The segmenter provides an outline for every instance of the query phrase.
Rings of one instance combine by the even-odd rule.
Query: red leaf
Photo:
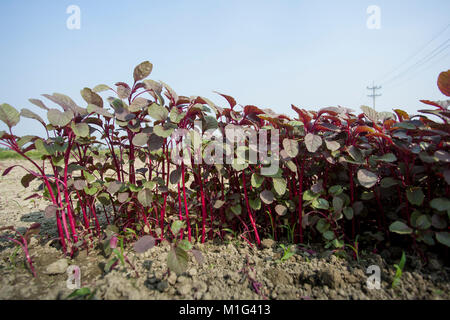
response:
[[[329,131],[338,132],[339,130],[340,129],[336,126],[332,124],[326,123],[321,123],[323,124],[318,124],[314,127],[318,130],[321,131]]]
[[[443,109],[443,107],[436,102],[428,100],[421,100],[419,101],[425,104],[434,106],[440,108],[438,109]]]
[[[5,176],[15,167],[19,165],[15,165],[10,167],[6,169],[5,169],[2,175],[3,176]]]
[[[263,114],[264,112],[262,110],[255,106],[251,105],[248,105],[244,107],[244,113],[245,115],[252,114]]]
[[[300,109],[293,105],[291,105],[292,109],[294,109],[298,114],[301,121],[303,122],[305,126],[309,124],[312,118],[303,110]]]
[[[438,87],[443,94],[447,96],[450,96],[450,70],[447,71],[439,74],[437,82]]]
[[[42,197],[38,194],[36,193],[34,194],[33,194],[24,199],[24,200],[28,200],[34,198],[38,198]]]
[[[394,111],[398,117],[400,122],[401,122],[405,119],[408,120],[410,119],[408,113],[400,109],[394,109]]]
[[[216,93],[220,95],[225,98],[228,102],[231,108],[233,108],[236,104],[236,102],[234,98],[230,96],[214,91]]]
[[[136,85],[134,89],[135,90],[137,90],[141,88],[145,88],[145,87],[144,83],[140,82],[137,84]]]
[[[358,126],[354,131],[354,133],[359,133],[364,132],[373,133],[376,131],[372,128],[367,126]]]
[[[114,84],[117,86],[123,86],[127,88],[128,89],[130,89],[129,85],[126,83],[122,82],[118,82]]]
[[[388,136],[384,134],[379,132],[374,132],[376,133],[370,133],[366,136],[369,137],[375,136],[380,137],[386,140],[390,143],[393,144],[393,143],[392,139]]]

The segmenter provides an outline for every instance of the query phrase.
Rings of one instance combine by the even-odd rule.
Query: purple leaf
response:
[[[142,237],[134,244],[134,250],[138,253],[143,253],[155,246],[155,238],[149,235],[146,235]]]
[[[115,248],[117,247],[118,238],[116,236],[112,236],[110,240],[110,248],[114,249]]]

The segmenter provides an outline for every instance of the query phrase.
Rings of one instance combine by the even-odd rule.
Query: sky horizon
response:
[[[149,78],[166,82],[180,95],[197,95],[207,97],[220,106],[227,106],[226,101],[212,91],[231,95],[242,105],[250,104],[294,116],[291,104],[310,110],[339,105],[359,111],[361,105],[373,105],[366,86],[383,86],[376,101],[378,111],[391,111],[396,107],[412,113],[427,107],[418,100],[447,100],[435,85],[439,73],[450,69],[450,1],[439,0],[421,1],[391,0],[367,1],[363,0],[331,1],[238,1],[234,0],[198,1],[173,0],[164,2],[152,1],[136,1],[124,2],[100,0],[96,1],[21,1],[3,0],[0,4],[2,37],[0,103],[8,103],[18,109],[27,108],[36,112],[46,119],[45,112],[28,102],[29,97],[41,99],[50,107],[55,106],[40,94],[65,93],[81,106],[87,106],[79,94],[81,89],[102,83],[112,86],[118,81],[132,82],[133,68],[145,59],[153,63],[153,71]],[[14,132],[18,135],[31,134],[42,135],[43,131],[37,122],[22,118]],[[71,4],[80,7],[80,29],[70,30],[65,23],[72,14],[65,12]],[[369,29],[367,7],[376,5],[380,11],[380,29]],[[5,130],[7,126],[0,122],[0,130]]]

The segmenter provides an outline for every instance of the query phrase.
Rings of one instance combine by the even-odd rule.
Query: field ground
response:
[[[24,255],[9,242],[0,241],[0,299],[65,299],[73,290],[67,288],[67,264],[80,266],[82,287],[95,291],[94,298],[101,299],[330,299],[450,299],[450,269],[436,256],[429,254],[430,262],[425,267],[416,256],[407,255],[405,270],[396,289],[390,288],[395,274],[394,264],[398,263],[402,252],[400,248],[393,247],[378,254],[362,252],[359,263],[349,255],[343,258],[314,246],[307,251],[298,245],[293,248],[294,255],[284,262],[280,262],[283,252],[279,245],[268,239],[263,241],[264,249],[254,250],[239,240],[223,244],[212,242],[195,245],[203,253],[204,261],[201,265],[192,260],[186,273],[177,277],[174,273],[167,274],[166,258],[169,250],[169,245],[161,245],[141,254],[136,254],[126,247],[126,254],[136,270],[127,265],[106,274],[102,270],[107,260],[99,250],[81,251],[74,259],[65,261],[61,252],[52,246],[50,241],[56,234],[55,219],[45,219],[43,211],[47,204],[40,200],[23,200],[33,193],[32,188],[25,190],[19,181],[25,172],[20,168],[16,168],[6,176],[0,178],[0,226],[12,225],[22,231],[36,221],[42,224],[40,238],[32,238],[30,249],[38,277],[34,279],[24,263]],[[368,275],[365,270],[371,265],[378,265],[381,270],[381,289],[369,289],[366,283]],[[14,164],[28,165],[22,160],[0,160],[0,172]],[[46,274],[50,265],[56,269],[50,274]],[[31,187],[36,188],[39,183],[33,180]]]

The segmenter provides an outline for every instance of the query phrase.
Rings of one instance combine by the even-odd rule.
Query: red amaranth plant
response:
[[[151,235],[157,242],[174,239],[203,242],[218,236],[222,239],[226,230],[245,235],[246,240],[258,244],[263,237],[286,238],[298,243],[325,241],[325,245],[340,248],[356,239],[373,238],[378,244],[388,237],[393,241],[406,241],[420,251],[425,246],[450,246],[448,227],[450,208],[449,101],[421,101],[434,108],[419,111],[421,115],[410,115],[399,109],[388,112],[378,112],[364,105],[360,114],[346,108],[332,106],[312,112],[292,105],[295,115],[289,116],[251,105],[241,106],[230,95],[220,94],[228,103],[227,107],[221,107],[204,97],[178,95],[168,84],[148,79],[153,67],[147,60],[134,69],[132,83],[117,82],[114,88],[103,84],[80,90],[86,105],[82,107],[63,94],[42,95],[61,108],[50,108],[37,98],[29,101],[47,112],[48,124],[37,114],[27,109],[18,110],[7,104],[0,105],[0,119],[8,126],[8,132],[0,131],[0,145],[18,153],[32,165],[31,170],[17,163],[2,172],[5,176],[16,166],[26,171],[21,182],[27,188],[34,179],[41,182],[41,192],[33,195],[47,199],[50,203],[46,210],[46,216],[55,216],[62,250],[71,255],[79,248],[85,237],[102,236],[105,226],[111,224],[118,227],[119,232],[129,229],[137,234],[133,241]],[[45,128],[46,137],[16,136],[12,130],[22,117],[34,119]],[[244,132],[235,144],[229,145],[224,137],[230,128]],[[448,97],[448,70],[439,76],[438,87]],[[170,231],[171,222],[178,219],[185,223],[177,235]],[[266,170],[271,160],[279,161],[278,170],[269,174]],[[39,152],[41,160],[33,160],[27,155],[32,149]],[[181,150],[186,161],[174,161],[173,154]],[[257,132],[257,147],[246,134]],[[250,161],[248,155],[256,148],[257,162]],[[271,145],[264,153],[258,148],[262,142]],[[188,134],[175,138],[171,135],[182,129]],[[225,159],[231,155],[231,161],[213,162],[206,159]],[[234,154],[246,155],[240,163]],[[99,94],[112,94],[105,99]],[[428,114],[441,119],[432,120]]]

